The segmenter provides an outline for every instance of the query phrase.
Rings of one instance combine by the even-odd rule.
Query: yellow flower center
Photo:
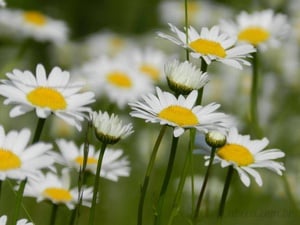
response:
[[[45,25],[47,21],[45,20],[47,20],[45,16],[39,12],[35,11],[28,11],[23,14],[23,16],[25,20],[25,21],[29,23],[37,26],[41,26]]]
[[[69,190],[67,190],[63,188],[49,187],[50,188],[46,188],[43,192],[43,194],[45,197],[54,201],[61,202],[70,202],[73,198]]]
[[[130,78],[129,78],[127,74],[119,71],[115,71],[108,74],[107,77],[108,82],[116,86],[123,88],[130,88],[132,86],[132,82]]]
[[[170,106],[162,110],[158,115],[158,117],[172,122],[180,126],[193,126],[199,124],[198,118],[196,116],[190,109],[185,108],[181,106],[173,105]]]
[[[124,42],[123,39],[122,39],[118,37],[114,37],[109,40],[109,41],[112,47],[117,48],[115,49],[120,49],[124,46]]]
[[[61,93],[60,93],[54,89],[46,87],[37,87],[37,88],[33,90],[27,94],[27,100],[33,104],[33,105],[41,107],[49,108],[52,110],[62,110],[66,109],[67,105],[67,104],[64,97],[63,97]]]
[[[97,163],[97,159],[96,159],[93,157],[88,157],[87,160],[87,165],[92,165],[92,164],[96,165]],[[81,166],[83,165],[84,158],[83,156],[79,156],[77,157],[76,157],[74,161]]]
[[[248,149],[243,146],[236,144],[226,144],[226,145],[222,147],[217,151],[217,155],[221,158],[225,160],[230,161],[235,163],[239,166],[246,166],[251,164],[254,162],[254,158],[252,154]]]
[[[264,42],[269,39],[270,35],[268,31],[260,27],[249,27],[241,31],[238,35],[238,39],[242,41],[246,41],[254,45],[257,45],[263,42]]]
[[[224,48],[222,47],[220,43],[214,41],[203,39],[200,38],[189,43],[189,46],[197,52],[202,54],[205,55],[211,55],[216,56],[222,58],[226,57],[226,52]]]
[[[146,74],[154,80],[158,80],[159,78],[159,73],[160,73],[158,69],[153,66],[152,66],[148,64],[144,64],[142,65],[141,65],[139,69],[140,69],[140,71]]]
[[[0,171],[5,171],[20,168],[21,166],[21,161],[19,157],[12,152],[4,149],[0,148]]]

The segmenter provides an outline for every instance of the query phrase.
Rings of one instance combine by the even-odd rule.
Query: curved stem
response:
[[[173,203],[171,214],[170,219],[169,217],[168,225],[172,225],[174,219],[177,214],[178,214],[180,206],[179,208],[179,206],[181,199],[184,186],[188,172],[191,166],[190,164],[192,157],[194,147],[196,130],[195,129],[191,129],[190,132],[190,139],[188,149],[185,160],[184,159],[184,164],[182,172],[178,186]]]
[[[12,219],[12,223],[10,224],[14,225],[16,224],[18,216],[19,216],[19,214],[21,206],[23,195],[26,183],[27,183],[27,178],[23,180],[22,180],[19,187],[16,198],[16,204]]]
[[[174,164],[177,147],[179,137],[174,137],[173,135],[173,137],[169,159],[167,168],[164,179],[161,189],[158,202],[157,211],[155,215],[155,219],[154,224],[156,225],[160,224],[162,210],[164,202],[165,196],[168,186],[173,168]]]
[[[206,172],[201,188],[199,195],[199,196],[196,207],[193,220],[196,221],[196,220],[198,217],[200,210],[201,203],[203,199],[204,194],[208,180],[211,169],[215,155],[216,148],[212,147],[210,157],[209,163],[207,168]]]
[[[103,158],[107,144],[106,143],[102,143],[98,160],[96,172],[95,176],[95,180],[93,190],[93,194],[92,203],[90,211],[89,222],[88,224],[91,225],[95,224],[94,223],[95,214],[97,199],[97,195],[99,187],[100,172],[103,159]]]
[[[229,166],[229,167],[226,178],[222,194],[221,201],[219,207],[218,216],[220,220],[223,216],[225,207],[226,200],[228,193],[230,185],[234,170],[233,166]]]
[[[165,133],[167,126],[162,126],[159,134],[157,138],[151,154],[149,162],[147,168],[143,183],[141,187],[141,194],[139,202],[138,209],[137,225],[142,225],[143,221],[143,210],[145,199],[146,194],[149,182],[150,176],[151,175],[154,164],[158,150],[159,147],[162,139]]]
[[[50,220],[50,221],[49,225],[55,225],[56,218],[57,214],[58,206],[57,204],[53,204],[52,209]]]

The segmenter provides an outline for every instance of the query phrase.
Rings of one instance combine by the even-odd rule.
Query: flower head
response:
[[[2,84],[0,84],[0,95],[7,97],[3,104],[11,104],[16,105],[10,112],[10,117],[16,117],[34,109],[39,118],[47,118],[52,113],[74,126],[79,130],[81,130],[81,121],[83,121],[85,116],[84,112],[89,112],[90,108],[84,106],[95,101],[93,92],[78,93],[82,86],[80,83],[72,83],[69,81],[70,75],[68,71],[63,71],[58,67],[54,67],[47,78],[45,68],[39,63],[36,68],[36,77],[29,71],[21,71],[16,69],[11,73],[7,73],[8,80],[2,80]]]
[[[191,51],[191,55],[196,58],[203,58],[208,65],[213,61],[218,61],[242,70],[242,65],[251,65],[245,58],[249,56],[249,53],[256,52],[253,46],[248,44],[244,44],[236,45],[237,39],[233,36],[229,36],[225,33],[221,32],[219,26],[214,26],[210,29],[203,27],[199,34],[191,25],[188,29],[188,43],[186,43],[186,34],[173,25],[169,24],[171,31],[175,33],[176,37],[166,34],[159,32],[158,34],[159,36],[168,40]]]
[[[130,164],[127,158],[123,156],[123,150],[119,149],[114,149],[106,148],[104,156],[101,167],[100,176],[113,181],[118,181],[119,177],[124,176],[129,176],[130,172]],[[77,169],[78,170],[83,166],[84,154],[84,147],[83,143],[80,147],[77,147],[73,141],[68,141],[61,139],[56,141],[63,158],[63,164]],[[99,156],[99,151],[95,152],[95,148],[93,145],[89,145],[86,166],[86,170],[90,171],[91,173],[96,174],[96,169]]]
[[[282,163],[273,160],[284,157],[284,153],[278,149],[273,149],[263,150],[268,144],[269,142],[267,138],[264,138],[260,140],[250,140],[250,135],[240,135],[236,128],[231,128],[229,132],[227,138],[227,143],[222,147],[217,150],[214,160],[214,163],[220,163],[222,167],[226,167],[232,165],[236,169],[243,184],[248,187],[250,185],[250,181],[249,174],[253,177],[258,185],[261,186],[263,182],[261,177],[259,173],[254,168],[265,168],[275,172],[279,175],[282,175],[282,173],[285,169]],[[208,155],[205,159],[209,159]]]
[[[16,225],[33,225],[33,224],[32,222],[28,222],[28,220],[26,219],[21,219],[17,221]],[[7,223],[7,217],[8,216],[4,215],[0,217],[0,225],[6,225]]]
[[[40,173],[38,177],[34,179],[29,179],[24,191],[24,196],[32,197],[36,198],[38,202],[45,200],[51,201],[54,204],[62,204],[66,205],[69,209],[73,209],[78,201],[78,187],[70,188],[71,182],[69,171],[66,169],[62,169],[62,175],[60,176],[51,172],[44,174]],[[92,188],[82,187],[82,204],[86,206],[90,207],[90,203],[92,198]]]
[[[4,9],[0,11],[0,26],[4,33],[8,34],[16,39],[21,37],[26,38],[30,37],[38,41],[49,41],[56,44],[60,44],[66,42],[68,34],[68,29],[65,23],[62,21],[51,18],[38,11],[28,11],[8,9]]]
[[[41,143],[41,142],[28,146],[28,141],[29,143],[31,133],[30,130],[25,128],[18,132],[19,131],[12,130],[6,134],[2,126],[0,126],[0,180],[4,180],[8,178],[19,180],[22,180],[28,177],[35,176],[40,169],[47,168],[51,167],[54,162],[54,157],[50,151],[52,148],[52,144]]]
[[[232,35],[236,35],[239,41],[249,43],[264,50],[268,47],[276,47],[280,45],[281,40],[283,40],[287,35],[289,33],[290,27],[287,22],[287,17],[282,14],[276,14],[273,10],[269,9],[268,10],[258,11],[254,12],[250,14],[244,11],[240,13],[237,17],[236,22],[228,21],[221,21],[221,28],[226,32]]]
[[[208,80],[208,76],[207,73],[203,73],[198,69],[191,63],[187,61],[181,63],[180,64],[178,60],[174,60],[174,61],[166,64],[165,67],[165,72],[170,89],[177,93],[184,94],[188,94],[193,90],[198,90],[207,84]]]
[[[130,123],[126,125],[123,125],[122,119],[121,121],[118,116],[114,114],[110,115],[106,112],[101,112],[100,110],[97,114],[97,112],[93,112],[92,117],[93,125],[95,129],[95,132],[97,137],[101,142],[109,144],[114,144],[118,142],[120,140],[125,138],[132,133],[133,133],[132,124]]]
[[[148,122],[159,123],[162,125],[169,125],[174,127],[174,136],[177,137],[183,134],[185,128],[195,128],[200,131],[205,132],[212,130],[226,130],[232,122],[229,116],[219,112],[215,112],[221,105],[214,103],[204,106],[199,105],[194,107],[197,99],[197,91],[192,91],[186,98],[181,95],[177,98],[169,92],[162,92],[158,87],[156,90],[157,96],[150,94],[143,96],[141,101],[129,104],[133,110],[130,114],[131,116],[144,119]]]
[[[0,7],[5,7],[6,6],[6,2],[4,0],[0,0]]]

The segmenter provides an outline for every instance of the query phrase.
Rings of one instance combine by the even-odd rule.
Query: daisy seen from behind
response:
[[[81,130],[81,123],[86,116],[85,113],[91,111],[87,105],[94,102],[94,93],[88,92],[81,93],[80,91],[83,86],[81,83],[70,81],[70,72],[61,70],[58,66],[53,68],[47,77],[44,65],[38,64],[36,68],[36,75],[29,71],[21,71],[17,69],[13,70],[12,73],[7,73],[8,80],[2,80],[2,84],[0,84],[0,95],[7,97],[3,104],[10,104],[15,105],[10,112],[10,117],[17,117],[30,111],[35,110],[38,118],[47,118],[52,113],[65,121],[71,125],[75,126],[79,130]]]
[[[260,140],[251,140],[249,135],[240,135],[236,128],[231,128],[228,134],[227,139],[227,143],[222,147],[217,150],[214,159],[214,163],[220,163],[221,167],[225,167],[232,166],[238,173],[240,178],[244,185],[248,187],[250,184],[250,180],[249,175],[253,177],[258,185],[262,186],[263,182],[261,176],[256,170],[258,168],[265,168],[271,170],[281,176],[285,168],[281,162],[274,161],[276,159],[281,158],[285,156],[285,153],[278,149],[265,149],[269,142],[267,138],[264,138]],[[209,160],[209,156],[206,157],[206,159]]]
[[[4,180],[8,178],[18,180],[23,180],[29,177],[36,176],[39,170],[46,168],[51,168],[54,162],[54,156],[52,151],[51,153],[52,145],[50,144],[39,142],[32,145],[28,146],[30,139],[31,134],[30,130],[25,128],[20,131],[13,130],[5,134],[4,128],[0,125],[0,180]]]
[[[219,130],[223,132],[229,128],[233,122],[232,117],[220,112],[215,111],[221,106],[215,103],[211,103],[205,106],[195,105],[197,98],[197,91],[193,91],[185,98],[182,94],[177,98],[172,94],[168,92],[163,92],[160,88],[156,87],[156,95],[152,94],[144,95],[141,100],[134,103],[129,104],[132,109],[131,116],[143,119],[147,122],[158,123],[162,125],[168,125],[174,127],[174,136],[177,137],[183,134],[185,129],[194,128],[200,131],[205,132],[212,130]]]
[[[46,200],[58,205],[59,204],[66,205],[69,209],[73,209],[78,201],[79,198],[78,187],[71,188],[71,178],[68,169],[63,169],[61,176],[58,175],[51,172],[45,173],[47,174],[40,173],[39,176],[32,179],[29,179],[24,191],[24,196],[36,198],[37,202],[40,202]],[[85,206],[90,207],[92,196],[92,187],[82,187],[82,204]]]
[[[169,24],[171,30],[176,36],[169,35],[158,31],[158,36],[159,36],[187,49],[191,52],[191,56],[195,58],[202,58],[209,65],[213,61],[218,61],[227,65],[240,69],[242,69],[242,65],[246,65],[249,66],[250,64],[246,59],[249,55],[251,53],[256,51],[252,45],[248,44],[241,44],[237,45],[237,39],[235,36],[231,36],[221,31],[219,26],[214,26],[210,29],[204,26],[199,33],[194,27],[190,26],[188,29],[188,43],[186,43],[186,33],[179,30],[175,25]]]
[[[69,30],[67,26],[64,21],[60,20],[54,19],[38,11],[27,11],[16,9],[9,9],[7,8],[0,11],[0,26],[4,33],[16,39],[20,38],[32,38],[37,41],[45,42],[47,41],[51,42],[55,44],[62,44],[66,42],[68,38],[68,34]]]
[[[284,38],[286,38],[290,30],[290,26],[288,23],[286,15],[279,13],[276,14],[273,10],[269,9],[261,11],[256,11],[252,13],[248,13],[244,11],[240,13],[237,17],[235,22],[222,20],[221,25],[222,30],[232,35],[236,35],[239,41],[249,43],[260,49],[265,50],[269,47],[278,47]]]
[[[27,222],[29,221],[26,219],[19,219],[16,224],[17,225],[35,225],[31,222]],[[7,223],[7,217],[8,216],[4,215],[0,217],[0,225],[6,225]]]
[[[119,177],[126,177],[130,175],[130,163],[126,157],[124,157],[122,149],[113,149],[107,148],[104,155],[100,173],[100,176],[113,181],[118,181]],[[68,166],[72,168],[76,168],[78,171],[83,166],[84,154],[84,147],[83,143],[79,148],[73,141],[67,141],[63,139],[60,139],[56,141],[63,158],[63,164]],[[87,159],[86,170],[90,171],[92,174],[96,174],[97,160],[98,162],[99,154],[100,152],[95,150],[95,148],[93,145],[89,145],[88,154]]]

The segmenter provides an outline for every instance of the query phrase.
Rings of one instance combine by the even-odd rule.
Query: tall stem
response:
[[[139,202],[138,209],[137,225],[142,225],[143,221],[143,212],[144,204],[150,177],[154,164],[158,150],[159,147],[162,139],[165,133],[167,126],[162,126],[159,134],[156,140],[155,144],[151,153],[150,159],[148,164],[145,176],[143,183],[141,187],[141,194]]]
[[[18,218],[21,206],[23,195],[26,183],[27,183],[27,178],[23,180],[22,180],[19,186],[19,187],[16,198],[16,202],[15,209],[13,214],[12,221],[11,225],[15,225],[17,221],[17,217]]]
[[[158,202],[157,212],[155,215],[155,223],[153,224],[157,225],[160,224],[162,210],[164,202],[165,196],[168,186],[173,168],[174,164],[177,147],[179,137],[174,137],[173,135],[173,138],[170,152],[168,164],[164,179],[161,189]]]
[[[223,190],[219,207],[218,215],[219,219],[222,219],[224,212],[226,201],[226,200],[228,193],[229,189],[233,174],[234,170],[233,166],[229,166],[225,182]]]
[[[57,204],[53,204],[52,206],[52,210],[51,214],[50,221],[49,225],[55,225],[56,218],[57,214],[58,206]]]
[[[46,120],[45,118],[39,118],[36,128],[35,133],[33,138],[32,143],[33,144],[39,141],[40,139],[40,138],[42,131],[43,128]]]
[[[96,172],[94,185],[93,190],[93,194],[92,203],[90,211],[89,221],[89,225],[93,225],[94,223],[95,214],[97,199],[97,195],[99,187],[100,172],[102,164],[103,158],[107,144],[106,143],[102,143],[98,160]]]
[[[203,199],[204,194],[208,180],[211,169],[212,164],[215,156],[215,152],[216,148],[212,147],[210,157],[209,163],[207,168],[206,172],[201,188],[199,195],[199,196],[196,207],[194,215],[194,221],[196,221],[198,217],[200,210],[201,203]]]
[[[188,27],[188,20],[189,22],[188,17],[188,0],[185,0],[185,28],[186,38],[186,42],[187,46],[189,44],[189,40]],[[189,61],[189,51],[187,47],[186,50],[186,60]]]

